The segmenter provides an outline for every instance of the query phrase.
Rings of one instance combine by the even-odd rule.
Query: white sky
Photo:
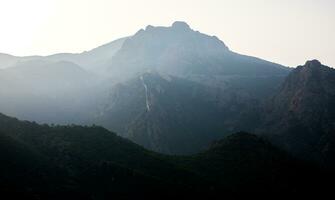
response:
[[[61,52],[79,52],[93,48],[121,37],[131,35],[148,24],[155,25],[169,26],[174,21],[185,21],[194,29],[212,35],[216,35],[227,44],[229,48],[237,52],[259,57],[285,65],[294,66],[302,64],[308,59],[316,58],[325,64],[335,67],[335,0],[198,0],[71,0],[0,0],[0,52],[23,56],[24,55],[46,55]]]

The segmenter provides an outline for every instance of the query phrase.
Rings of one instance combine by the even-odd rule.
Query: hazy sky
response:
[[[138,29],[144,28],[147,24],[169,26],[174,21],[185,21],[194,29],[212,35],[216,35],[228,45],[230,49],[240,53],[256,56],[285,65],[294,66],[302,64],[308,59],[316,58],[325,64],[335,67],[335,0],[198,0],[75,0],[0,0],[0,52],[18,55],[31,55],[35,54],[44,55],[62,52],[79,52],[87,50],[121,37],[134,34]]]

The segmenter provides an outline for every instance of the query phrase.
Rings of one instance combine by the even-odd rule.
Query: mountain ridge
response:
[[[204,149],[211,141],[242,130],[254,132],[264,120],[263,105],[271,96],[279,96],[273,102],[278,109],[268,121],[277,116],[287,116],[290,112],[284,113],[287,107],[291,109],[296,108],[305,103],[299,99],[300,94],[294,92],[295,86],[303,87],[303,81],[294,81],[290,84],[284,82],[294,76],[297,71],[303,71],[304,67],[299,67],[295,70],[254,57],[238,54],[229,50],[225,43],[216,37],[207,35],[194,30],[184,22],[176,22],[170,27],[160,27],[148,26],[133,35],[81,54],[63,54],[53,55],[55,60],[45,58],[32,61],[23,61],[20,65],[30,62],[59,63],[59,66],[54,68],[63,72],[51,77],[54,71],[42,66],[37,72],[28,73],[31,68],[36,69],[37,64],[23,68],[18,72],[31,81],[20,85],[18,80],[4,73],[18,68],[13,67],[0,71],[0,75],[4,74],[0,80],[1,84],[0,96],[2,100],[0,107],[3,112],[20,118],[44,123],[67,124],[75,123],[84,125],[99,124],[152,150],[174,154],[191,154]],[[89,59],[93,63],[99,60],[99,64],[87,67],[92,69],[96,67],[102,70],[104,76],[84,68],[80,65],[73,64],[84,69],[79,71],[73,70],[69,61],[59,61],[59,59],[77,59],[81,62],[87,62],[75,56],[81,55],[95,57],[96,53],[100,59]],[[285,102],[285,92],[295,97],[296,103]],[[328,93],[332,92],[332,86],[325,88],[324,98],[328,98]],[[318,87],[319,83],[314,80],[314,90],[324,94]],[[284,83],[283,90],[282,98],[278,90]],[[311,67],[318,64],[311,61]],[[189,138],[193,138],[193,142],[188,142]],[[313,96],[313,92],[306,92]]]
[[[335,118],[334,104],[335,100],[335,70],[329,67],[323,65],[317,60],[306,61],[304,66],[299,66],[287,77],[279,91],[268,103],[265,113],[263,125],[263,132],[269,131],[273,134],[268,136],[273,137],[273,141],[277,142],[289,151],[306,158],[319,160],[320,163],[325,162],[325,165],[332,165],[333,159],[331,158],[333,154],[333,140],[335,128],[334,124]]]

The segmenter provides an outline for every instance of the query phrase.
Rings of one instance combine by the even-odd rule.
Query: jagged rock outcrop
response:
[[[286,79],[278,93],[268,102],[263,118],[262,132],[278,144],[287,150],[294,153],[299,156],[320,161],[328,165],[330,161],[334,165],[335,144],[335,70],[323,65],[317,60],[307,61],[305,65],[296,67]]]

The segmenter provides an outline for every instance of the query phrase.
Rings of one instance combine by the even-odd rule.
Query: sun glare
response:
[[[39,31],[42,30],[42,26],[47,22],[48,18],[52,13],[52,5],[53,1],[37,0],[31,0],[27,1],[23,0],[0,0],[0,25],[1,29],[0,36],[0,45],[1,43],[0,51],[2,52],[6,49],[5,53],[28,54],[30,53],[24,51],[30,48],[34,44],[34,39]],[[17,41],[14,44],[13,41]]]

